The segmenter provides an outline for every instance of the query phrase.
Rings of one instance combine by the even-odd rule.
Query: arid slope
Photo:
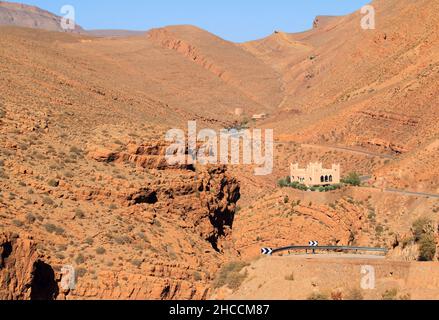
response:
[[[418,246],[410,229],[417,218],[429,218],[436,242],[438,200],[427,195],[390,194],[388,188],[439,193],[438,133],[438,85],[439,81],[438,2],[433,0],[378,0],[373,2],[377,13],[377,29],[361,30],[359,11],[344,17],[317,17],[313,30],[297,34],[277,32],[267,38],[243,44],[234,44],[193,26],[172,26],[125,37],[54,32],[57,18],[49,17],[33,22],[38,10],[14,5],[14,12],[26,11],[12,22],[5,10],[0,11],[0,21],[18,26],[0,26],[0,270],[0,298],[15,299],[43,298],[202,299],[209,297],[218,270],[230,261],[258,257],[260,247],[302,244],[317,238],[323,244],[353,244],[388,247],[391,259],[413,261],[418,258]],[[199,127],[216,129],[245,123],[249,126],[275,129],[275,166],[273,175],[255,178],[250,166],[209,167],[185,165],[169,166],[165,160],[165,131],[170,128],[185,129],[188,120],[198,120]],[[344,175],[352,171],[362,174],[365,184],[361,187],[348,187],[325,194],[277,188],[276,181],[288,174],[289,163],[298,162],[303,166],[316,160],[327,165],[340,162]],[[79,278],[77,291],[60,290],[61,266],[70,264],[76,267]],[[268,113],[268,119],[260,122],[246,122],[254,113]],[[307,277],[305,290],[290,296],[302,298],[312,284]],[[38,287],[40,276],[49,281],[48,291]],[[236,108],[244,109],[244,116],[235,115]],[[403,271],[419,270],[408,265]],[[428,265],[419,269],[429,273]],[[252,290],[260,284],[251,282]],[[11,7],[0,2],[0,8]]]

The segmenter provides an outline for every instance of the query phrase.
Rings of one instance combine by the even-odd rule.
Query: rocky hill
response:
[[[0,299],[203,299],[222,294],[213,290],[233,262],[254,259],[261,248],[300,244],[316,238],[322,244],[354,244],[389,248],[388,260],[407,262],[398,272],[430,272],[429,265],[414,262],[422,257],[419,250],[426,247],[428,260],[437,260],[439,194],[438,137],[439,6],[435,0],[378,0],[371,3],[377,11],[377,29],[361,30],[359,11],[344,17],[317,17],[313,29],[296,35],[278,31],[267,38],[239,44],[226,41],[194,26],[171,26],[138,34],[104,31],[93,34],[57,32],[58,18],[37,8],[0,2],[0,20],[8,26],[0,26],[0,234]],[[167,165],[165,134],[169,128],[186,129],[188,120],[197,120],[198,129],[240,127],[275,129],[274,174],[256,178],[251,166]],[[278,187],[277,181],[287,176],[290,162],[302,165],[318,161],[327,166],[340,162],[343,175],[356,171],[361,177],[362,186],[346,186],[330,193],[308,192]],[[265,269],[257,263],[255,276],[222,297],[262,297],[258,288]],[[402,294],[431,298],[437,291],[426,293],[412,284],[416,277],[400,277]],[[67,265],[75,266],[78,278],[76,290],[63,290],[61,268]],[[291,298],[305,298],[314,281],[305,273],[302,292],[292,292]],[[249,121],[255,113],[267,113],[267,120]],[[386,272],[399,265],[387,260],[382,269]],[[374,298],[393,288],[383,286]],[[339,268],[352,273],[350,262]]]

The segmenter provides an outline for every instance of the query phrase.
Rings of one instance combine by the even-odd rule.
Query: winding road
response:
[[[394,159],[394,156],[390,155],[375,153],[364,150],[363,150],[356,148],[337,146],[327,146],[319,145],[305,144],[300,145],[304,148],[309,148],[322,149],[340,151],[369,156],[374,157],[378,157],[384,159]]]
[[[390,189],[384,189],[384,192],[389,193],[395,193],[408,196],[414,196],[431,198],[435,198],[439,199],[439,194],[426,193],[422,192],[418,192],[402,190],[394,189],[388,188]]]

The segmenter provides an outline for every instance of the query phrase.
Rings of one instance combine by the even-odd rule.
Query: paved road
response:
[[[302,144],[302,147],[314,148],[318,148],[332,150],[341,151],[358,154],[381,158],[386,159],[394,159],[394,156],[370,152],[365,150],[360,150],[362,149],[348,147],[338,146],[330,146],[318,145],[306,144]]]
[[[339,151],[369,156],[374,157],[378,157],[384,159],[394,159],[395,157],[396,156],[370,152],[366,150],[363,150],[358,148],[339,146],[313,145],[315,144],[301,144],[301,147],[306,148],[322,149]],[[274,141],[275,145],[290,144],[297,144],[293,141]]]
[[[301,259],[308,259],[312,260],[325,259],[348,259],[353,260],[351,259],[360,260],[383,260],[387,257],[381,255],[377,255],[353,254],[292,254],[288,255],[281,256],[284,257],[294,258]]]
[[[408,196],[429,197],[427,198],[439,198],[439,194],[434,194],[419,192],[408,191],[404,190],[392,189],[385,189],[384,192],[391,193],[395,193]]]

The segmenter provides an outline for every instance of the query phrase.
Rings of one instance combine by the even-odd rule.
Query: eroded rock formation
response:
[[[52,300],[57,298],[59,291],[55,273],[52,267],[43,260],[37,252],[35,244],[31,239],[10,233],[0,234],[0,300]]]

